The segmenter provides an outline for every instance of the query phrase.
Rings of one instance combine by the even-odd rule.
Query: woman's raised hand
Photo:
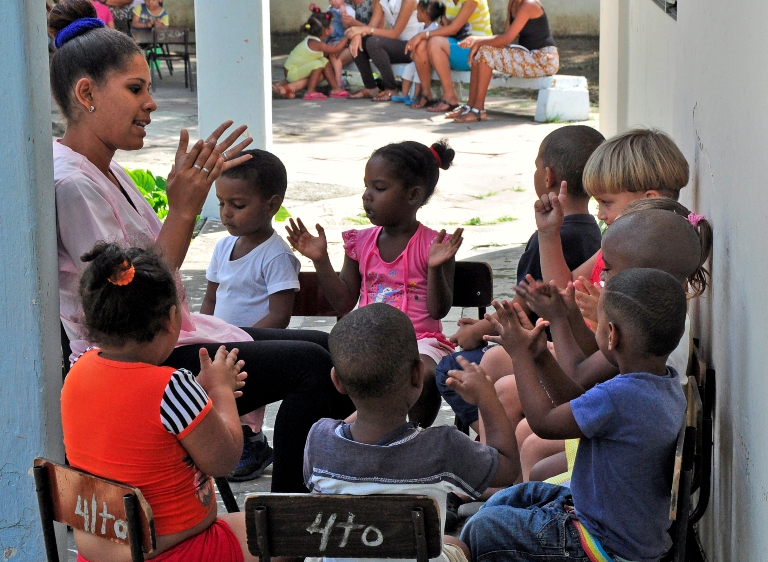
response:
[[[200,212],[213,182],[220,176],[222,172],[251,158],[249,154],[235,159],[229,159],[227,151],[233,154],[241,153],[253,140],[248,137],[233,147],[234,142],[248,129],[245,125],[238,126],[224,141],[218,143],[219,138],[234,122],[226,120],[204,141],[199,139],[188,152],[189,136],[187,129],[182,129],[174,164],[168,178],[166,191],[169,203],[169,212],[181,212],[194,219]]]
[[[455,256],[463,241],[462,235],[463,229],[459,228],[446,240],[444,240],[446,233],[445,229],[441,230],[430,247],[428,259],[428,267],[432,268],[441,266]]]
[[[285,227],[288,234],[288,240],[292,247],[300,253],[314,262],[328,257],[327,246],[327,242],[324,230],[319,224],[316,225],[318,236],[313,236],[298,217],[296,223],[292,218],[288,220],[290,224]]]

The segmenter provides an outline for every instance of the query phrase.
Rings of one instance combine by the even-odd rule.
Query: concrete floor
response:
[[[373,103],[367,100],[330,100],[319,102],[276,99],[273,103],[273,151],[287,165],[289,185],[284,205],[294,217],[301,217],[307,225],[319,223],[325,227],[332,260],[337,268],[343,260],[341,231],[351,228],[365,228],[361,199],[365,164],[373,150],[390,142],[414,140],[429,144],[445,137],[456,151],[454,167],[442,174],[433,199],[419,212],[419,219],[434,229],[465,227],[464,242],[456,258],[486,261],[493,267],[495,296],[511,296],[518,259],[535,226],[532,208],[535,197],[533,186],[534,161],[542,138],[563,124],[534,124],[529,100],[491,99],[487,122],[458,125],[444,120],[441,115],[418,111],[396,103]],[[157,81],[154,95],[159,107],[153,115],[143,150],[132,152],[117,151],[116,160],[129,169],[150,169],[154,174],[165,176],[169,172],[181,128],[188,128],[193,142],[198,136],[196,95],[183,87],[183,72]],[[198,310],[205,286],[204,273],[217,240],[226,234],[218,221],[208,221],[190,248],[181,271],[192,310]],[[248,493],[270,489],[271,468],[253,482],[232,484],[240,506]],[[476,315],[476,310],[453,309],[444,322],[445,334],[454,333],[458,317]],[[291,326],[331,330],[333,319],[295,319]],[[270,439],[278,404],[269,405],[264,430]],[[453,414],[444,402],[437,424],[453,424]],[[273,75],[281,77],[282,57],[273,58]],[[70,535],[69,559],[75,561],[74,545]],[[299,255],[305,270],[312,264]],[[57,110],[53,110],[53,122],[60,122]],[[585,124],[597,127],[596,117]],[[274,225],[282,234],[282,225]]]

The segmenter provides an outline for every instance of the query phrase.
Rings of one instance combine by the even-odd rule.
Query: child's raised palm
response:
[[[559,233],[564,220],[563,204],[567,197],[567,183],[563,181],[558,195],[543,194],[534,204],[537,229],[540,233],[545,232]]]
[[[292,218],[289,220],[290,224],[285,227],[288,234],[288,240],[292,247],[300,253],[311,260],[316,261],[327,257],[327,242],[324,230],[319,224],[316,225],[318,236],[313,236],[299,218],[296,223]]]
[[[459,228],[445,241],[446,232],[445,229],[441,230],[429,250],[428,267],[433,268],[441,266],[455,256],[463,241],[462,235],[463,229]]]
[[[575,283],[576,292],[575,295],[575,300],[584,319],[590,322],[593,326],[597,326],[597,308],[601,291],[600,285],[592,283],[584,277],[580,277]]]
[[[485,337],[486,341],[501,344],[513,359],[519,353],[530,353],[533,358],[537,357],[547,349],[547,340],[544,331],[549,323],[540,319],[535,327],[531,327],[527,316],[520,305],[503,300],[500,305],[495,299],[492,303],[497,312],[496,316],[486,315],[486,319],[491,322],[499,335]]]
[[[567,307],[563,297],[553,282],[548,284],[535,280],[531,275],[527,275],[525,280],[515,287],[515,292],[523,298],[532,311],[544,319],[551,320],[560,315],[567,315]]]

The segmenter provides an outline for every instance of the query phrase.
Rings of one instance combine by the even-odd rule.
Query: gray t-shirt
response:
[[[668,366],[666,376],[641,373],[619,375],[594,387],[570,403],[577,424],[587,438],[580,441],[570,485],[577,519],[601,541],[605,549],[624,558],[640,562],[657,561],[664,554],[670,522],[669,509],[676,439],[685,415],[686,401],[677,372]]]
[[[442,426],[420,429],[411,424],[404,425],[373,445],[353,441],[347,424],[340,420],[320,419],[311,429],[306,442],[304,461],[304,478],[306,486],[314,493],[366,495],[373,494],[403,494],[426,495],[434,498],[439,504],[443,525],[445,520],[447,494],[452,491],[463,493],[475,498],[484,492],[495,476],[498,466],[498,450],[472,440],[452,426]]]

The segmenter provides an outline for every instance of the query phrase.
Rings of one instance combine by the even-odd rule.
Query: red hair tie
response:
[[[438,152],[432,147],[429,147],[430,150],[438,164],[439,167],[442,167],[442,160]]]
[[[133,281],[135,274],[135,267],[126,260],[124,261],[116,272],[108,278],[108,281],[113,284],[119,286],[124,286],[129,284]]]

